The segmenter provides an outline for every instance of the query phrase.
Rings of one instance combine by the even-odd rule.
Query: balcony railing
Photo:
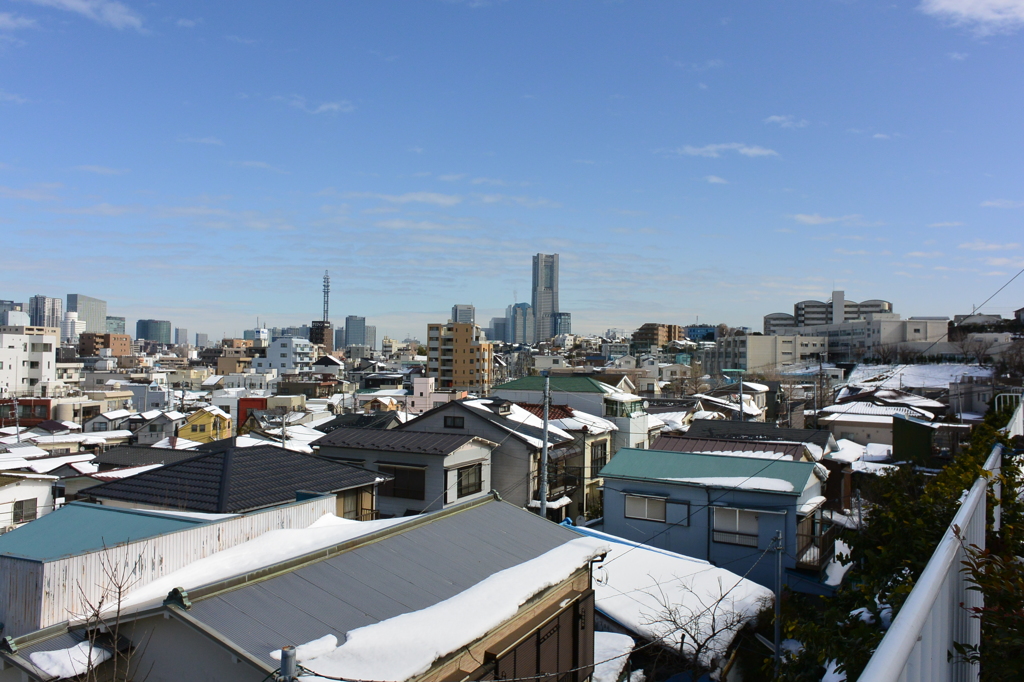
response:
[[[808,517],[799,523],[796,534],[797,542],[797,568],[809,570],[820,571],[834,557],[835,542],[838,529],[830,524],[822,528],[821,521],[817,521],[812,517]]]

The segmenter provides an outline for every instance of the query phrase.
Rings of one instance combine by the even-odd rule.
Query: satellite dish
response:
[[[578,526],[582,526],[584,525],[586,521],[585,516],[581,515],[578,515],[575,520],[575,525]]]
[[[649,407],[649,401],[645,400],[644,400],[642,404],[645,410],[646,409]]]

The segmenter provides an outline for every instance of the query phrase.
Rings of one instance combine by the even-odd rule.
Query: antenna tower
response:
[[[330,284],[330,279],[328,271],[325,270],[325,274],[323,280],[323,294],[324,298],[323,303],[323,320],[325,323],[329,321],[329,306]]]

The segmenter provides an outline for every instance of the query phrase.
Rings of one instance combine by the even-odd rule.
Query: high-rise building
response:
[[[66,311],[61,324],[61,343],[77,345],[81,334],[85,331],[86,323],[78,318],[78,313],[70,311]]]
[[[189,343],[188,339],[189,337],[187,328],[175,328],[174,342],[176,346],[185,346]]]
[[[532,304],[535,322],[535,337],[531,342],[546,341],[554,335],[554,325],[553,314],[559,312],[559,254],[543,254],[539,253],[533,257],[532,298]]]
[[[376,346],[376,325],[365,325],[365,344],[370,350],[375,350]]]
[[[345,326],[345,338],[346,346],[357,345],[366,345],[366,322],[365,317],[359,316],[351,315],[346,317]]]
[[[490,319],[490,332],[488,338],[491,340],[505,343],[508,332],[508,317],[495,317]]]
[[[806,300],[795,303],[793,315],[786,313],[772,313],[764,316],[763,321],[765,335],[792,334],[796,328],[820,325],[835,324],[865,319],[868,314],[893,314],[893,303],[884,300],[874,299],[861,302],[846,300],[844,290],[832,291],[832,296],[828,301]]]
[[[451,322],[445,324],[428,324],[428,377],[436,377],[438,388],[444,389],[473,391],[483,395],[490,389],[493,373],[493,353],[492,344],[485,339],[481,329],[477,325]]]
[[[124,317],[120,317],[106,316],[106,333],[111,334],[126,334],[126,322]]]
[[[0,314],[12,311],[21,311],[26,312],[24,304],[10,300],[0,300]]]
[[[207,348],[209,345],[209,338],[207,334],[201,333],[196,333],[195,338],[195,344],[197,348]]]
[[[475,324],[475,306],[468,304],[457,304],[452,307],[451,321],[461,323]]]
[[[311,343],[324,346],[324,348],[328,353],[334,350],[334,331],[333,326],[329,321],[315,320],[311,323],[309,339]]]
[[[553,314],[553,335],[556,336],[564,334],[571,334],[571,313],[567,312],[557,312]]]
[[[40,295],[32,296],[29,302],[29,313],[32,326],[35,326],[59,329],[63,320],[63,301],[59,298],[53,298]]]
[[[346,331],[343,326],[334,330],[334,349],[344,349],[346,346]]]
[[[125,334],[99,334],[86,332],[80,335],[78,347],[79,356],[85,357],[98,356],[101,350],[109,349],[114,357],[128,356],[132,354],[131,343],[131,337]]]
[[[684,328],[678,325],[653,323],[645,323],[632,334],[632,343],[639,348],[661,348],[673,341],[680,341],[686,338]]]
[[[4,311],[0,311],[0,325],[9,326],[31,326],[31,319],[27,312],[19,310],[8,310]]]
[[[507,343],[518,344],[532,344],[536,336],[534,311],[529,303],[522,302],[507,307],[506,324],[506,335],[504,339]]]
[[[143,339],[167,345],[171,345],[171,322],[163,320],[143,319],[137,320],[136,331],[136,339]]]
[[[77,312],[79,320],[85,322],[87,332],[100,333],[106,333],[107,301],[79,294],[68,294],[66,311],[71,312]]]

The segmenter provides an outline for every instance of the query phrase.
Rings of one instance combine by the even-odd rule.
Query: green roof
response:
[[[550,387],[552,391],[578,393],[605,393],[602,383],[590,377],[580,376],[550,376]],[[533,391],[544,391],[544,376],[528,376],[508,382],[492,388],[492,392],[504,390]]]
[[[772,460],[765,458],[624,448],[618,451],[600,473],[600,477],[665,482],[720,488],[732,488],[800,495],[806,487],[809,477],[814,475],[815,463],[786,460]]]
[[[63,507],[40,517],[32,522],[0,536],[0,555],[9,555],[41,561],[49,561],[68,556],[73,556],[113,547],[131,541],[137,541],[208,522],[197,518],[165,515],[141,510],[118,508],[83,502],[71,502]]]

